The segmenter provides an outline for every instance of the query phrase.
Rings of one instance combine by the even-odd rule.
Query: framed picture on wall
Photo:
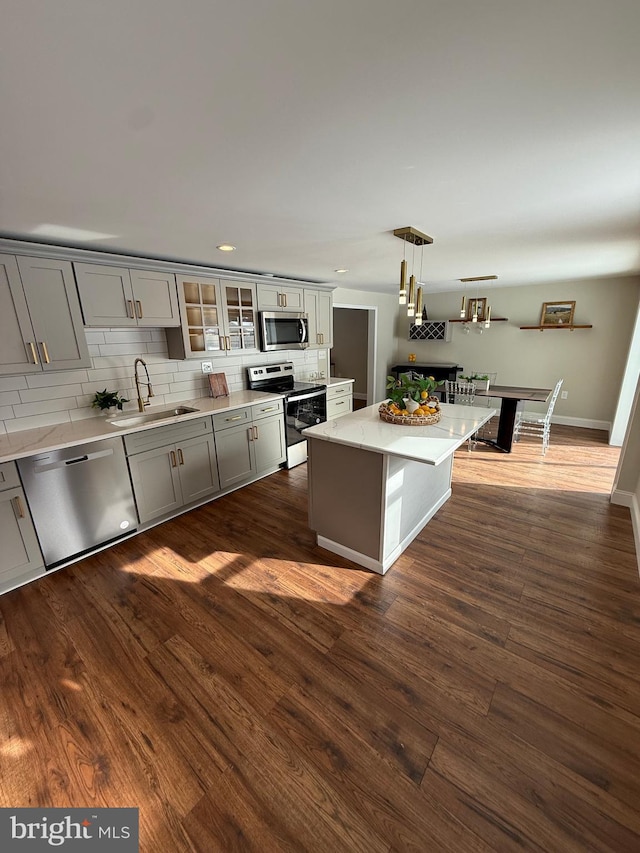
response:
[[[477,307],[477,319],[479,322],[485,320],[486,316],[486,312],[487,298],[470,298],[467,302],[467,320],[472,321]]]
[[[576,302],[574,301],[563,301],[561,302],[547,302],[543,303],[540,325],[572,325]]]

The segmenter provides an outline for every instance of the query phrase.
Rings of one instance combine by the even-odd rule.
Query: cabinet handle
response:
[[[224,420],[228,422],[230,421],[233,421],[242,420],[242,416],[235,416],[227,418]]]
[[[29,343],[28,341],[29,348],[30,347],[33,360],[33,364],[37,365],[39,362],[37,355],[37,352],[35,347],[34,342],[30,341]]]
[[[133,302],[132,300],[126,300],[127,308],[127,314],[129,318],[134,319],[135,317]]]
[[[324,344],[324,337],[323,333],[320,333],[320,343],[323,344]]]
[[[283,299],[283,295],[282,293],[278,293],[277,296],[278,306],[280,307],[284,307]]]
[[[180,465],[184,465],[184,460],[183,453],[180,447],[177,451],[178,457],[178,461]]]
[[[249,442],[254,440],[253,427],[248,427]]]
[[[286,309],[287,305],[287,295],[285,292],[283,295],[284,306]]]
[[[230,336],[226,336],[225,338],[226,342],[226,349],[229,351],[231,351],[231,341]]]
[[[170,453],[171,467],[173,468],[177,467],[176,456],[175,452],[172,450]]]
[[[18,518],[24,518],[25,514],[21,499],[19,496],[13,498],[16,514]]]
[[[337,401],[334,403],[336,406],[340,405],[344,405],[345,403],[345,401]]]
[[[140,320],[143,318],[143,314],[142,305],[140,300],[136,300],[135,302],[136,306],[136,310],[137,316]]]
[[[271,407],[266,407],[259,410],[262,412],[266,412],[278,410],[276,406],[269,406]]]
[[[42,351],[44,355],[44,359],[45,363],[49,364],[50,362],[49,354],[48,353],[47,346],[45,341],[41,341],[40,344]]]
[[[258,432],[258,428],[257,426],[253,426],[252,428],[254,433],[254,440],[258,440],[259,437]]]

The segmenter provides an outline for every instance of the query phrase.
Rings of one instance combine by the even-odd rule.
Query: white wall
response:
[[[451,343],[409,341],[406,320],[399,323],[397,361],[404,361],[410,352],[416,353],[417,361],[454,362],[463,366],[465,371],[497,372],[497,384],[553,387],[559,378],[564,378],[563,391],[568,391],[568,400],[558,400],[555,410],[556,421],[607,429],[614,416],[640,297],[640,276],[535,285],[515,288],[489,288],[482,285],[467,291],[467,297],[487,297],[494,317],[507,317],[509,322],[495,322],[481,336],[473,331],[465,335],[461,324],[454,324]],[[593,329],[577,330],[523,331],[518,326],[539,324],[542,302],[576,300],[575,323],[593,324]],[[427,295],[429,320],[459,318],[461,292]]]
[[[637,557],[640,570],[640,380],[638,380],[632,405],[622,451],[620,456],[611,498],[612,503],[630,507],[633,525]]]
[[[130,401],[123,409],[137,410],[136,394],[133,377],[133,362],[138,355],[146,361],[156,396],[151,400],[153,408],[208,394],[208,379],[201,371],[200,360],[174,360],[168,358],[165,332],[161,329],[86,329],[86,335],[92,362],[92,368],[51,373],[0,377],[0,434],[99,416],[89,405],[96,390],[117,390]],[[247,388],[246,367],[266,363],[273,363],[286,360],[293,361],[297,379],[304,380],[319,370],[328,373],[327,350],[308,350],[264,354],[258,353],[212,359],[214,372],[224,372],[230,392]]]

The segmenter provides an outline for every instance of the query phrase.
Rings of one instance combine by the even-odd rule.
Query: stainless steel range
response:
[[[287,469],[306,461],[307,457],[307,443],[301,433],[307,427],[326,421],[326,385],[306,382],[296,381],[294,377],[294,366],[292,362],[282,362],[277,364],[263,365],[247,369],[249,388],[255,391],[263,391],[273,393],[282,393],[285,397],[284,410],[287,446]]]

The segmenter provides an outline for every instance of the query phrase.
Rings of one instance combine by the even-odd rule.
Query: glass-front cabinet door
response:
[[[216,354],[224,349],[223,313],[220,304],[218,282],[214,280],[209,281],[183,280],[179,283],[183,291],[186,328],[185,332],[188,339],[188,351],[193,355]]]
[[[177,276],[182,326],[180,330],[167,330],[170,358],[203,358],[207,356],[221,356],[243,352],[258,351],[256,285],[249,283]]]
[[[257,331],[257,317],[256,286],[251,284],[222,281],[222,285],[225,308],[225,315],[227,322],[227,335],[228,351],[233,352],[258,350]]]

